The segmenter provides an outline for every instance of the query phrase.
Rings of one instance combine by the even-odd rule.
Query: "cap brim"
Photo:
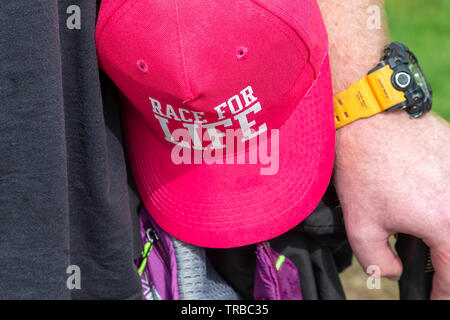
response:
[[[174,164],[171,160],[172,147],[154,135],[133,107],[122,108],[125,137],[127,141],[127,149],[138,190],[147,209],[159,226],[171,235],[187,243],[204,247],[226,248],[246,245],[270,239],[284,233],[298,224],[310,214],[318,204],[328,185],[333,167],[335,134],[330,70],[327,55],[321,65],[316,79],[290,117],[279,129],[279,167],[276,175],[261,175],[262,165],[236,164],[232,165],[220,164]]]

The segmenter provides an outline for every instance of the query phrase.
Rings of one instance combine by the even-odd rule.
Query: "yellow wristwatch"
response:
[[[414,54],[408,48],[399,42],[394,42],[385,48],[382,60],[374,69],[370,70],[367,76],[351,85],[348,89],[334,95],[335,123],[337,129],[358,119],[370,117],[383,111],[389,111],[399,109],[403,109],[407,111],[411,117],[416,118],[431,110],[432,100],[432,90],[423,73]]]

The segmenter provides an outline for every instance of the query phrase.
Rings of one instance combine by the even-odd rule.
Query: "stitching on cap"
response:
[[[183,104],[193,99],[193,95],[191,85],[189,81],[189,78],[187,74],[186,61],[184,52],[183,47],[183,38],[181,30],[181,26],[179,10],[179,5],[178,0],[175,0],[176,11],[177,19],[178,34],[180,43],[179,42],[179,47],[182,60],[183,74],[184,74],[185,82],[188,91],[187,93],[188,99],[183,100]]]
[[[292,41],[292,36],[290,35],[282,28],[280,23],[276,23],[271,19],[267,19],[269,15],[278,19],[282,21],[284,25],[288,27],[290,31],[294,32],[296,39],[301,39],[292,27],[283,20],[266,9],[258,4],[251,0],[255,6],[250,6],[247,2],[241,2],[242,5],[256,14],[263,18],[267,23],[271,25],[275,28],[287,38],[285,39],[291,40],[293,46],[301,53],[301,50],[297,43]],[[298,74],[295,78],[295,80],[286,92],[281,93],[285,94],[288,92],[294,87],[298,80],[303,74],[303,72],[308,64],[313,71],[314,79],[318,78],[317,77],[317,73],[312,64],[310,57],[311,57],[308,45],[303,41],[302,42],[308,53],[308,57],[306,60],[305,65],[303,69],[298,70]],[[261,10],[256,10],[255,7],[259,8]]]
[[[299,40],[303,42],[308,52],[308,57],[307,61],[311,66],[314,72],[314,78],[317,78],[318,74],[320,68],[316,70],[312,63],[311,58],[311,52],[312,42],[311,40],[303,28],[302,28],[300,23],[294,17],[271,0],[266,0],[272,5],[280,11],[291,18],[297,23],[298,27],[295,28],[290,24],[282,17],[274,12],[268,9],[256,0],[249,0],[263,9],[279,19],[286,25],[295,33]],[[297,31],[302,31],[302,34],[301,34]],[[301,30],[297,30],[297,28],[300,29]]]
[[[128,3],[129,5],[128,10],[132,9],[136,4],[137,4],[138,0],[134,0],[134,2],[130,3],[129,4],[127,0],[124,0],[122,4],[110,15],[103,25],[102,28],[99,32],[97,38],[97,43],[100,44],[103,34],[108,24],[113,24],[111,23],[116,22],[125,15],[126,11],[127,10],[123,10],[126,4]],[[116,16],[116,15],[119,11],[123,11],[120,16]],[[100,52],[101,50],[99,45],[97,46],[97,51]]]

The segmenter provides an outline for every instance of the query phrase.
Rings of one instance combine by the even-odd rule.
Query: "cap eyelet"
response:
[[[138,70],[144,73],[147,73],[148,71],[148,67],[147,63],[143,60],[138,60],[136,64],[137,64]]]
[[[240,47],[236,49],[236,55],[238,60],[242,60],[246,58],[248,54],[248,49],[245,47]]]

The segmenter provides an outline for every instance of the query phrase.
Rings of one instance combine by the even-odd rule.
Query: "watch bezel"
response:
[[[411,117],[416,118],[431,110],[432,104],[432,89],[423,72],[414,53],[410,51],[408,47],[398,42],[393,42],[384,49],[384,55],[381,62],[376,67],[369,71],[369,74],[387,65],[394,71],[391,78],[391,82],[394,88],[404,93],[405,101],[386,110],[389,111],[400,109],[405,109]],[[419,72],[420,72],[425,84],[427,87],[429,94],[427,95],[417,82],[413,74],[409,68],[410,59]],[[399,73],[405,73],[409,75],[410,81],[407,86],[402,86],[397,84],[396,77]]]

